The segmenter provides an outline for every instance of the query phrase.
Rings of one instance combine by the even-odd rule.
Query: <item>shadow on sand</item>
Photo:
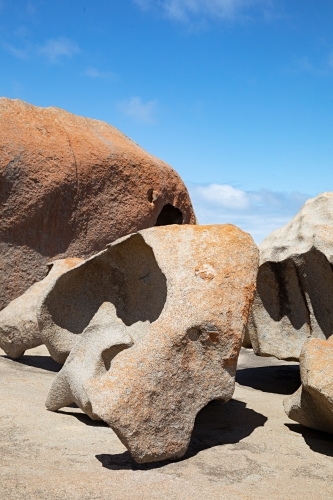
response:
[[[20,364],[29,366],[42,369],[53,372],[59,372],[63,365],[57,363],[49,356],[43,356],[25,355],[18,359],[14,360],[7,356],[3,356],[4,359],[8,359],[12,361]]]
[[[206,449],[221,445],[237,443],[249,435],[258,427],[264,425],[267,420],[265,416],[251,409],[246,408],[246,404],[240,401],[234,399],[227,403],[223,403],[218,401],[213,401],[200,411],[196,419],[189,447],[185,455],[177,461],[183,461],[194,456],[198,453]],[[148,470],[160,468],[172,462],[169,460],[146,464],[137,464],[132,458],[129,452],[127,451],[121,454],[104,454],[96,455],[96,457],[101,463],[103,467],[112,470]]]
[[[279,366],[266,366],[238,369],[236,373],[236,382],[241,385],[265,392],[287,395],[294,393],[298,389],[301,384],[300,377],[299,365],[281,365]]]
[[[83,413],[79,412],[73,412],[69,411],[57,410],[56,413],[60,413],[59,414],[72,416],[76,418],[82,423],[83,423],[88,426],[99,427],[108,427],[108,426],[104,421],[100,420],[93,420],[87,415]],[[70,407],[77,408],[77,407],[74,402]]]
[[[289,429],[291,431],[296,433],[301,434],[305,441],[312,451],[325,455],[329,457],[333,457],[333,435],[323,432],[308,428],[300,424],[296,423],[294,424],[285,424]]]

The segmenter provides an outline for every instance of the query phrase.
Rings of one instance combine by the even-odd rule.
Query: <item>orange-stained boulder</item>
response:
[[[0,309],[20,295],[31,285],[44,277],[45,264],[50,260],[68,257],[87,257],[104,248],[106,244],[122,236],[148,227],[173,223],[195,224],[195,217],[187,190],[177,173],[168,165],[146,152],[118,130],[104,122],[77,116],[57,108],[41,108],[16,100],[0,97]]]
[[[197,413],[210,401],[216,399],[227,401],[232,397],[238,356],[254,293],[258,264],[258,249],[249,235],[232,225],[211,225],[207,226],[176,226],[146,229],[116,241],[105,250],[62,275],[48,292],[37,314],[42,338],[55,360],[63,362],[68,355],[66,363],[53,382],[46,404],[48,409],[53,411],[74,402],[92,418],[100,418],[109,424],[138,463],[180,457],[186,452]]]

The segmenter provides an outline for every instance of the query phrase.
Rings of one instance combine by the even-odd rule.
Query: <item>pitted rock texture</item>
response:
[[[233,396],[237,360],[254,292],[258,261],[258,250],[250,236],[232,225],[211,226],[171,226],[144,230],[115,242],[107,249],[61,277],[45,300],[40,317],[44,330],[56,347],[65,343],[66,335],[69,342],[81,331],[67,361],[52,385],[47,404],[50,410],[75,402],[93,418],[99,417],[109,424],[139,463],[180,457],[186,452],[197,413],[210,401],[216,399],[227,401]],[[82,319],[78,329],[76,318]]]
[[[109,243],[125,235],[154,225],[195,223],[195,217],[187,190],[177,173],[168,165],[149,154],[115,128],[103,122],[77,116],[57,108],[41,108],[16,100],[0,97],[0,309],[19,296],[35,282],[43,278],[45,265],[51,260],[69,257],[86,258],[103,249]]]
[[[19,358],[24,354],[25,350],[39,346],[43,343],[41,339],[37,319],[37,310],[40,300],[49,287],[50,288],[60,275],[71,268],[80,263],[83,259],[73,258],[67,258],[67,259],[55,261],[49,264],[50,271],[43,280],[34,284],[21,296],[14,300],[4,309],[0,313],[0,346],[10,358]]]
[[[269,235],[259,247],[260,253],[260,264],[257,281],[257,289],[248,326],[249,334],[255,354],[263,356],[274,356],[279,359],[298,360],[305,341],[311,337],[326,339],[333,333],[333,274],[332,270],[333,260],[333,193],[324,193],[315,198],[308,200],[297,215],[288,224]]]
[[[289,418],[298,422],[305,426],[318,430],[330,433],[333,433],[333,336],[327,340],[317,339],[311,339],[304,344],[300,358],[300,372],[302,385],[293,395],[285,399],[284,404],[285,410]]]

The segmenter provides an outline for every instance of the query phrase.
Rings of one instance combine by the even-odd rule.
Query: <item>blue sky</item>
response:
[[[295,214],[306,199],[323,191],[333,190],[333,0],[131,0],[31,0],[0,0],[0,95],[18,98],[40,106],[57,106],[78,114],[107,121],[121,130],[150,152],[171,164],[180,174],[189,188],[200,223],[231,222],[250,232],[259,243],[269,232],[285,223]]]

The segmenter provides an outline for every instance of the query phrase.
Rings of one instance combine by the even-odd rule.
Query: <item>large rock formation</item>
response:
[[[37,310],[40,301],[43,295],[56,281],[61,274],[80,263],[83,259],[71,258],[54,261],[48,265],[50,271],[43,280],[34,284],[21,296],[11,302],[7,307],[0,311],[0,346],[10,358],[20,358],[26,350],[40,345],[44,342],[41,339],[37,319]]]
[[[289,418],[298,422],[305,426],[318,430],[333,433],[333,336],[327,340],[315,339],[311,339],[304,344],[300,359],[300,367],[302,386],[291,396],[284,401],[285,410]]]
[[[179,457],[186,453],[197,412],[210,401],[216,399],[228,401],[233,395],[238,355],[254,292],[258,261],[258,250],[250,236],[232,225],[210,226],[175,226],[147,229],[114,242],[109,248],[61,276],[46,297],[40,311],[40,323],[44,340],[53,355],[61,359],[73,348],[64,366],[53,383],[46,406],[53,411],[74,401],[93,418],[100,418],[109,424],[139,463]]]
[[[280,359],[291,360],[298,360],[304,342],[311,337],[326,339],[333,333],[333,274],[332,270],[333,260],[333,193],[324,193],[315,198],[308,200],[297,215],[287,224],[267,237],[260,246],[260,265],[257,281],[257,290],[248,326],[249,334],[255,354],[265,356],[274,356]]]
[[[68,257],[89,257],[104,248],[107,243],[132,232],[156,225],[176,223],[195,224],[195,218],[188,193],[181,179],[171,167],[146,152],[126,136],[113,127],[103,122],[77,116],[57,108],[39,108],[20,101],[0,98],[0,309],[19,296],[31,285],[44,277],[44,269],[48,261]]]

